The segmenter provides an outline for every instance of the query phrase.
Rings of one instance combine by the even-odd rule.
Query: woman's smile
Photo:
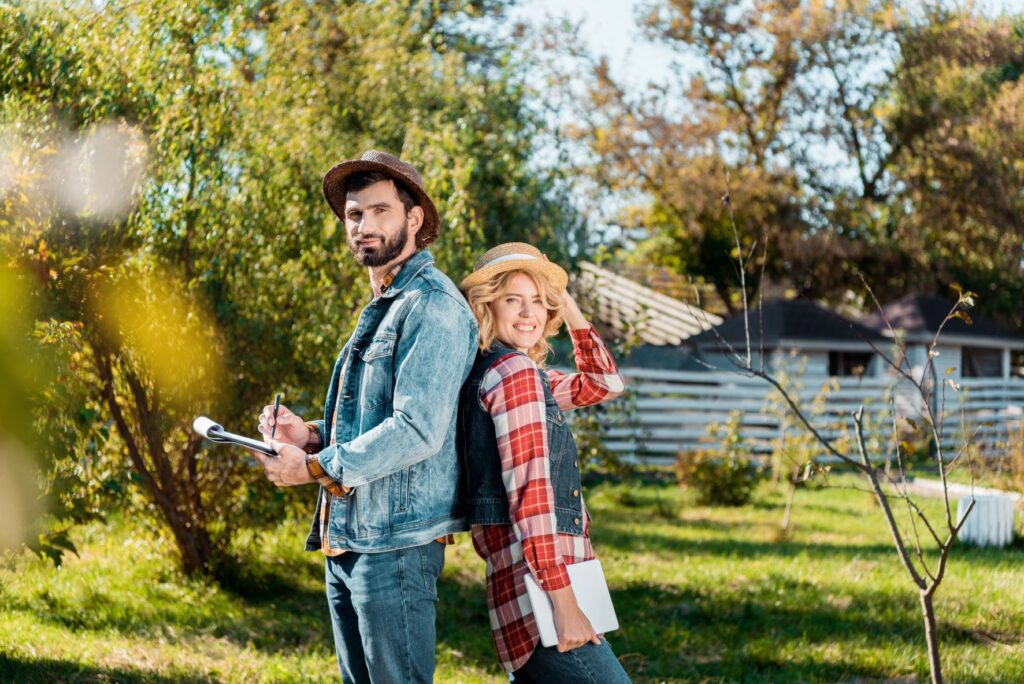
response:
[[[535,283],[531,277],[520,272],[510,279],[506,288],[496,299],[489,304],[494,318],[495,335],[498,340],[520,351],[526,352],[537,344],[543,335],[548,318],[548,312]]]

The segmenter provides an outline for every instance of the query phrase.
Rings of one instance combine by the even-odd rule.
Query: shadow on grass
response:
[[[250,646],[265,653],[294,654],[297,650],[333,653],[333,636],[323,588],[322,566],[315,563],[289,563],[276,567],[254,562],[243,572],[218,585],[223,593],[210,604],[204,602],[205,592],[182,596],[178,585],[163,590],[162,577],[142,578],[147,587],[142,599],[115,596],[91,586],[71,599],[46,589],[29,600],[4,595],[7,609],[33,614],[36,619],[77,632],[111,630],[128,635],[152,636],[171,642],[199,636],[223,638],[243,648]],[[308,580],[315,576],[320,585],[315,585]]]
[[[886,679],[895,675],[881,660],[863,662],[863,649],[883,644],[894,652],[911,652],[922,673],[926,665],[925,644],[914,595],[899,597],[867,590],[835,599],[814,584],[776,577],[757,585],[740,587],[702,587],[683,589],[639,583],[612,590],[621,628],[607,637],[622,662],[635,681],[678,678],[682,681],[775,682],[835,682],[858,678]],[[977,642],[976,635],[946,625],[939,631],[944,647]],[[985,678],[959,680],[981,683]]]
[[[152,672],[133,668],[111,667],[99,667],[61,660],[46,659],[19,660],[7,654],[0,653],[0,682],[17,682],[21,684],[45,684],[117,682],[121,684],[179,684],[206,683],[216,681],[200,675],[178,674],[171,676],[162,676]]]
[[[139,603],[117,602],[100,590],[72,600],[44,591],[31,601],[4,595],[8,609],[32,613],[36,619],[76,632],[109,630],[139,636],[154,636],[169,642],[186,640],[197,635],[227,639],[243,647],[250,645],[263,653],[292,655],[299,651],[321,651],[333,657],[333,634],[323,586],[322,557],[316,563],[286,563],[278,567],[257,563],[239,568],[238,573],[219,586],[230,599],[231,612],[225,614],[201,605],[190,611],[165,599]],[[498,673],[498,662],[490,635],[482,563],[477,574],[449,570],[441,575],[438,585],[437,628],[438,643],[455,654],[459,660]],[[66,681],[42,674],[68,670],[68,681],[154,681],[149,675],[112,673],[110,678],[102,679],[103,670],[78,676],[78,665],[56,661],[17,662],[18,671],[34,676],[28,669],[35,668],[41,675],[28,681]],[[0,675],[0,682],[22,681],[22,676],[11,678]]]

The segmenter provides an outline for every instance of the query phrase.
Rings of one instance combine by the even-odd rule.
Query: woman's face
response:
[[[537,287],[532,278],[523,273],[518,273],[509,280],[505,290],[493,301],[489,304],[494,320],[496,338],[510,347],[525,352],[534,346],[542,337],[548,317],[548,313]]]

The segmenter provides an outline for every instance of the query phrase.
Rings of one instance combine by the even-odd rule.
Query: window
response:
[[[829,354],[829,375],[834,376],[854,376],[858,377],[867,375],[868,368],[873,356],[873,352],[863,352],[831,351]]]
[[[1002,349],[968,347],[964,346],[962,350],[962,377],[1002,377]]]

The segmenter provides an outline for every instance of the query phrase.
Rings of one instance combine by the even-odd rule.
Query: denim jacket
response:
[[[488,370],[505,355],[523,353],[497,344],[485,353],[479,353],[462,391],[459,410],[459,427],[460,453],[463,463],[461,486],[466,500],[467,518],[470,525],[512,524],[509,514],[509,501],[504,482],[493,419],[480,400],[480,386]],[[541,376],[545,399],[549,465],[558,533],[582,536],[584,515],[580,494],[581,484],[577,447],[569,426],[552,393],[547,376],[543,370],[537,369]]]
[[[328,527],[330,546],[361,552],[380,552],[422,544],[445,534],[467,530],[458,490],[459,474],[455,429],[460,388],[473,363],[477,346],[477,324],[466,302],[451,280],[435,267],[432,255],[423,249],[407,261],[384,294],[374,298],[361,312],[355,329],[335,363],[325,403],[323,421],[315,421],[324,448],[317,456],[326,474],[353,490],[346,496],[332,499]],[[313,526],[306,544],[307,551],[320,549],[319,513],[324,494],[322,489]],[[331,416],[337,403],[335,443],[329,445]]]

